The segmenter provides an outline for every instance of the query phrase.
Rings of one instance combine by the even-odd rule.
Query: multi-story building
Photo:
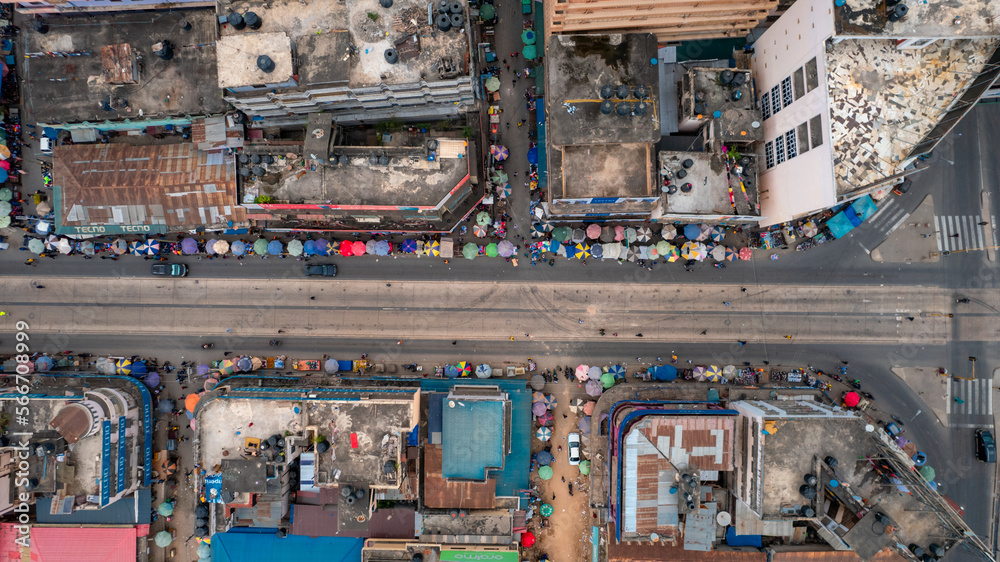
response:
[[[1000,71],[999,35],[991,23],[1000,13],[1000,5],[983,0],[957,4],[892,1],[873,4],[849,0],[830,2],[799,0],[755,42],[752,63],[765,134],[757,155],[761,158],[761,201],[763,224],[779,224],[872,193],[897,181],[920,155],[930,152],[992,85]]]

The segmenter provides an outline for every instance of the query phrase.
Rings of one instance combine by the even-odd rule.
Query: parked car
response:
[[[325,276],[332,277],[337,275],[337,267],[333,264],[319,264],[315,265],[305,265],[305,276]]]
[[[39,146],[40,152],[44,154],[51,155],[54,144],[53,139],[45,136],[40,137]]]
[[[996,446],[994,436],[989,430],[983,429],[977,429],[975,432],[976,455],[979,460],[989,463],[996,463]]]
[[[912,179],[906,178],[894,187],[893,192],[896,195],[902,195],[908,192],[912,185]]]
[[[570,433],[567,437],[569,461],[570,465],[579,465],[581,461],[580,442],[580,433]]]
[[[188,270],[186,264],[171,263],[156,263],[151,266],[151,274],[159,276],[182,277],[187,276]]]

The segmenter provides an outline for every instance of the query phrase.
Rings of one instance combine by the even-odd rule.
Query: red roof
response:
[[[31,561],[36,562],[134,562],[137,557],[137,531],[135,527],[119,528],[73,527],[42,527],[32,526],[31,531]],[[4,543],[0,547],[0,560],[12,560],[21,559],[18,546],[13,542],[18,536],[11,524],[4,524],[0,537]]]

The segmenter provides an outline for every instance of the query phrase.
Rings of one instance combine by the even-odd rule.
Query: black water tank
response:
[[[347,166],[351,164],[350,157],[347,155],[341,155],[340,158],[340,165],[345,166]]]
[[[633,110],[633,115],[640,116],[644,114],[649,104],[640,101],[634,105]]]
[[[366,491],[362,489],[358,489],[355,493],[354,495],[356,499],[361,500],[365,499],[366,495]]]
[[[396,465],[395,461],[385,461],[383,468],[383,471],[387,474],[391,474],[395,473],[396,469]]]
[[[681,179],[685,178],[688,174],[687,170],[682,169],[677,171],[675,175],[677,179]]]
[[[152,50],[155,55],[163,60],[171,60],[173,56],[173,50],[171,42],[167,40],[164,40],[152,45]]]
[[[207,518],[209,514],[209,510],[207,506],[203,505],[198,505],[195,510],[195,516],[198,518]]]
[[[693,187],[691,183],[684,183],[680,188],[682,192],[687,193],[691,191]]]
[[[804,480],[807,485],[815,487],[818,481],[816,475],[812,474],[807,474],[804,476]]]
[[[447,13],[441,12],[437,17],[436,23],[440,31],[448,32],[451,28],[451,19]]]
[[[414,553],[411,558],[411,562],[423,562],[423,557],[422,553]]]
[[[611,114],[614,109],[614,104],[609,100],[606,99],[600,103],[600,112],[606,115]]]
[[[945,549],[940,545],[936,543],[931,543],[928,547],[928,549],[933,556],[940,558],[945,555]]]
[[[272,447],[276,445],[279,438],[279,436],[277,435],[273,435],[269,437],[268,437],[267,441]],[[258,162],[260,161],[260,157],[258,155]]]
[[[617,115],[624,117],[624,116],[628,116],[631,112],[631,103],[624,101],[617,104],[616,111]]]
[[[319,453],[324,453],[328,451],[329,449],[329,445],[326,441],[322,441],[316,444],[316,451]]]
[[[692,167],[694,163],[692,159],[685,159],[682,163],[683,168],[688,169]]]
[[[621,84],[616,88],[616,96],[620,99],[626,99],[629,95],[630,89],[627,85]]]
[[[392,1],[394,0],[379,0],[379,2],[382,7],[387,9],[392,7],[394,2]]]
[[[606,84],[601,87],[600,92],[600,97],[605,100],[610,99],[614,94],[614,87],[609,84]]]
[[[732,82],[732,85],[737,87],[741,86],[745,83],[747,74],[744,72],[739,72],[734,75]]]
[[[438,7],[438,11],[443,14],[448,13],[450,4],[449,0],[439,0]]]
[[[729,84],[733,81],[735,74],[732,70],[728,69],[724,69],[720,74],[720,81],[724,84]]]
[[[394,64],[398,62],[398,54],[396,50],[391,48],[385,50],[384,55],[386,61],[390,64]]]
[[[816,514],[814,509],[808,506],[803,505],[798,512],[804,517],[809,518],[815,517]]]
[[[340,492],[341,496],[346,498],[347,497],[351,496],[353,493],[353,489],[349,486],[344,485],[346,486],[341,487]]]
[[[390,160],[388,156],[384,155],[383,155],[379,157],[379,165],[384,166],[388,166]]]
[[[249,155],[245,154],[241,154],[238,159],[240,164],[245,164],[249,163],[250,159]]]
[[[672,184],[667,187],[667,193],[672,195],[676,193],[678,189],[678,187]]]
[[[839,462],[836,458],[831,456],[827,456],[826,458],[825,456],[824,462],[832,468],[836,468],[838,466]]]
[[[705,100],[705,96],[704,92],[700,91],[696,91],[694,95],[694,98],[696,102],[702,102]]]
[[[453,14],[462,14],[463,9],[462,2],[451,2],[449,10]]]
[[[246,23],[242,15],[234,12],[229,14],[227,18],[227,22],[233,29],[237,30],[241,30],[246,27]]]
[[[638,99],[644,99],[648,98],[649,93],[649,89],[644,85],[637,85],[633,90],[633,95]]]
[[[257,65],[259,69],[266,73],[270,73],[274,71],[275,65],[273,61],[269,56],[265,55],[260,55],[257,59]]]
[[[253,30],[259,30],[262,25],[262,20],[255,12],[249,11],[242,16],[246,25]]]
[[[356,501],[353,495],[349,495],[345,500],[345,502],[349,505],[353,505],[355,502]]]
[[[908,8],[904,3],[899,3],[890,10],[888,14],[888,20],[891,22],[896,22],[901,20],[907,16],[908,12]]]
[[[250,160],[253,164],[260,164],[262,160],[260,155],[258,154],[255,154],[251,155]]]
[[[199,538],[206,537],[209,535],[208,529],[207,525],[202,527],[196,527],[195,530],[195,536]]]
[[[809,499],[815,499],[817,492],[815,488],[811,486],[806,485],[802,485],[799,490],[800,494]]]
[[[703,115],[706,113],[706,109],[707,109],[705,104],[701,102],[699,102],[694,104],[694,113],[697,115]]]
[[[741,166],[745,167],[751,164],[751,158],[747,156],[742,156],[739,160],[740,167]]]
[[[918,559],[922,557],[925,553],[924,549],[918,545],[914,543],[909,545],[909,549]]]
[[[270,155],[262,155],[262,162],[266,164],[270,164],[274,163],[274,157]],[[282,437],[278,436],[278,446],[284,446],[284,441]]]
[[[184,31],[190,31],[192,27],[190,23],[186,19],[182,19],[177,24],[180,29]]]
[[[456,14],[452,13],[450,17],[450,24],[452,28],[457,29],[461,29],[463,22],[463,16],[460,14]]]
[[[252,174],[251,170],[247,167],[241,167],[239,170],[239,175],[242,177],[247,178],[251,176]]]
[[[233,114],[234,123],[239,124],[243,124],[247,122],[247,117],[242,111],[238,111]]]

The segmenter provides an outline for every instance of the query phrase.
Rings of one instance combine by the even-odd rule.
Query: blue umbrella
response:
[[[684,237],[690,240],[696,240],[701,235],[701,231],[698,225],[694,224],[689,224],[684,227]]]
[[[445,371],[446,376],[449,378],[457,378],[460,373],[456,366],[452,365],[447,365]]]
[[[237,362],[237,368],[241,371],[246,372],[252,370],[252,363],[249,357],[241,357]]]
[[[198,245],[197,241],[193,238],[184,238],[181,242],[181,248],[183,253],[189,255],[194,254],[198,252]]]
[[[205,249],[206,253],[212,254],[216,254],[214,247],[218,240],[213,238],[207,241],[205,245]]]
[[[144,243],[138,241],[134,241],[129,244],[129,252],[133,255],[141,255],[145,253],[146,247]]]
[[[527,155],[528,162],[533,165],[537,165],[538,161],[538,152],[537,147],[533,147],[528,150]]]
[[[205,364],[199,364],[197,367],[196,371],[198,375],[207,375],[211,370],[209,366]]]
[[[235,255],[239,256],[245,254],[247,247],[246,243],[241,240],[235,240],[231,245],[231,252]]]
[[[131,375],[145,375],[147,372],[147,367],[144,361],[137,361],[131,365]]]
[[[170,413],[174,408],[174,402],[169,399],[161,399],[158,404],[157,408],[158,412],[163,413]]]
[[[625,368],[620,365],[613,365],[608,368],[608,372],[613,375],[616,379],[620,379],[624,377],[626,372]]]
[[[536,453],[536,459],[539,464],[543,466],[549,465],[554,459],[553,455],[549,451],[543,450]]]
[[[160,384],[160,375],[156,372],[152,372],[147,375],[144,380],[145,385],[150,388],[154,388]]]
[[[303,245],[303,254],[309,256],[317,254],[315,243],[315,241],[311,240],[307,240]]]
[[[47,356],[39,356],[35,361],[35,370],[41,372],[47,371],[52,368],[54,364],[51,358]]]
[[[416,252],[418,245],[416,241],[412,239],[405,239],[402,244],[402,251],[405,253],[412,253]]]
[[[283,249],[283,245],[280,241],[276,240],[271,240],[267,245],[267,253],[273,255],[280,255]]]
[[[379,240],[375,246],[375,251],[376,255],[382,256],[386,256],[389,254],[390,246],[388,241],[383,240]]]
[[[318,255],[327,256],[331,254],[330,244],[326,239],[322,239],[322,238],[315,241],[315,248]]]

